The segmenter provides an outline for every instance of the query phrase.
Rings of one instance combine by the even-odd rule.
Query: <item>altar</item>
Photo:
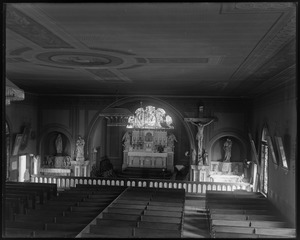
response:
[[[176,139],[172,133],[168,135],[167,131],[159,130],[145,129],[140,130],[135,130],[126,132],[123,138],[124,144],[123,159],[122,170],[124,170],[128,167],[143,168],[158,168],[165,169],[171,172],[174,172],[174,142]]]

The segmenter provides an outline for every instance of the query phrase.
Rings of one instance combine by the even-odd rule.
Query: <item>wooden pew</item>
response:
[[[63,231],[80,232],[84,227],[85,229],[86,224],[78,223],[71,223],[73,224],[67,223],[46,223],[45,226],[45,230]]]
[[[29,206],[27,207],[34,208],[36,207],[36,203],[40,203],[42,204],[44,203],[44,199],[42,198],[41,200],[41,197],[38,191],[29,191],[25,190],[11,189],[7,189],[5,190],[6,194],[7,195],[11,194],[15,194],[19,195],[19,194],[28,196],[29,202]]]
[[[120,208],[124,209],[122,208],[133,209],[139,209],[144,210],[145,208],[145,206],[143,205],[125,204],[114,203],[110,205],[112,206],[110,207],[116,208]]]
[[[18,206],[22,206],[23,209],[21,210],[23,213],[24,209],[29,208],[29,205],[30,207],[32,203],[31,203],[32,201],[28,195],[26,194],[9,193],[4,195],[6,196],[5,197],[6,201],[11,201],[20,203],[15,205]],[[11,200],[14,199],[16,200]]]
[[[183,206],[181,207],[172,207],[162,206],[152,205],[148,205],[146,209],[149,210],[165,211],[169,211],[182,212],[183,210]]]
[[[136,224],[138,224],[138,227],[145,228],[155,229],[159,229],[176,230],[181,230],[181,224],[179,223],[170,223],[154,222],[140,221]]]
[[[255,229],[255,228],[247,226],[244,227],[240,226],[223,226],[219,225],[217,226],[212,226],[211,232],[213,233],[218,232],[235,233],[253,234]]]
[[[45,228],[45,223],[42,222],[30,221],[27,219],[28,220],[20,221],[21,220],[15,221],[5,221],[5,223],[6,227],[11,228],[32,229],[30,230],[44,230]]]
[[[120,198],[114,203],[123,204],[129,204],[140,205],[144,205],[144,206],[148,204],[150,202],[147,200],[128,200]]]
[[[57,184],[43,183],[19,182],[6,182],[5,184],[6,186],[21,187],[28,189],[41,189],[45,192],[47,193],[47,199],[49,199],[54,196],[57,196]]]
[[[127,237],[133,237],[134,235],[133,231],[134,231],[132,227],[114,226],[110,226],[100,227],[97,225],[91,225],[90,228],[90,233],[100,235],[104,235],[112,237],[120,237],[118,238]]]
[[[130,214],[124,214],[112,213],[108,213],[104,212],[103,215],[103,219],[110,219],[121,220],[138,221],[140,219],[140,215],[136,214],[138,215]]]
[[[274,227],[270,228],[255,228],[255,233],[261,236],[263,235],[274,236],[278,236],[295,237],[296,235],[296,229],[294,228],[279,228]]]
[[[213,236],[211,237],[216,238],[256,238],[260,237],[256,234],[250,234],[240,233],[236,233],[230,232],[232,233],[222,232],[214,232]]]
[[[183,203],[169,202],[161,202],[153,200],[152,199],[149,203],[149,205],[163,206],[178,207],[182,207],[183,205]]]
[[[170,223],[181,224],[182,220],[180,216],[179,218],[173,217],[156,216],[146,215],[141,215],[141,221],[152,222],[166,223]]]
[[[184,213],[177,211],[165,211],[149,210],[145,210],[144,213],[144,215],[158,216],[171,217],[175,217],[179,218],[183,216],[181,215]]]
[[[230,215],[234,214],[238,214],[253,215],[251,214],[258,215],[265,215],[272,212],[270,210],[262,209],[254,209],[250,210],[238,209],[209,209],[209,213],[212,214],[230,214]]]
[[[109,207],[108,209],[108,213],[124,214],[125,214],[141,215],[142,214],[144,210],[142,209],[128,209],[124,207],[125,208],[117,208]]]
[[[8,211],[11,212],[12,210],[13,214],[17,213],[15,214],[24,214],[25,212],[26,205],[23,201],[22,198],[18,197],[11,197],[5,196],[5,202],[9,202],[9,203],[11,207]]]
[[[154,229],[138,227],[134,229],[134,237],[139,238],[181,238],[181,232],[178,230],[159,229]]]
[[[136,227],[138,222],[136,221],[125,220],[111,219],[102,219],[98,218],[97,220],[96,218],[96,225],[99,226],[103,227],[110,226],[114,226],[131,227]]]

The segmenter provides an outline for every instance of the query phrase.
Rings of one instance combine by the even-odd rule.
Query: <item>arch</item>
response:
[[[42,134],[39,140],[39,150],[41,158],[41,162],[43,158],[44,160],[44,143],[48,134],[52,133],[53,132],[60,132],[64,134],[67,138],[70,143],[71,158],[73,158],[74,149],[74,144],[72,144],[74,141],[72,136],[65,126],[58,124],[50,124],[45,126],[42,132]]]
[[[93,145],[92,140],[94,136],[95,132],[95,130],[98,125],[103,119],[103,117],[99,116],[100,113],[106,109],[119,106],[119,107],[125,104],[136,102],[136,103],[140,103],[140,101],[149,101],[154,104],[157,104],[161,106],[167,111],[170,116],[174,119],[173,116],[177,116],[176,117],[183,125],[187,133],[189,142],[190,144],[190,151],[191,151],[196,148],[195,147],[195,140],[193,136],[193,132],[190,125],[186,122],[184,120],[184,116],[173,106],[169,103],[161,99],[155,97],[147,96],[134,96],[132,97],[125,97],[114,102],[110,104],[105,108],[97,112],[88,127],[87,136],[87,157],[90,158],[92,157],[88,154],[92,152]],[[190,155],[190,164],[192,160]],[[173,123],[174,126],[177,123]]]
[[[247,149],[246,138],[240,133],[234,130],[228,130],[227,128],[227,130],[220,132],[213,137],[212,138],[209,142],[207,146],[208,150],[208,159],[209,163],[211,162],[212,150],[213,145],[220,139],[224,137],[232,137],[238,139],[242,145],[243,150],[247,157]]]

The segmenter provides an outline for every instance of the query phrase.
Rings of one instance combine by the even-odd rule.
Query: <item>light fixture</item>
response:
[[[9,80],[6,77],[6,105],[10,105],[11,101],[21,101],[25,99],[25,95],[23,90],[18,87]]]
[[[128,118],[133,115],[129,110],[125,108],[116,107],[113,107],[105,109],[98,115],[104,117],[107,119],[107,126],[127,126],[128,122]]]

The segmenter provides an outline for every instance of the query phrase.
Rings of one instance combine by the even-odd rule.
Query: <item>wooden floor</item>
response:
[[[184,221],[183,232],[182,237],[185,238],[210,238],[208,219],[207,214],[205,208],[205,195],[195,197],[187,195],[185,200]]]

